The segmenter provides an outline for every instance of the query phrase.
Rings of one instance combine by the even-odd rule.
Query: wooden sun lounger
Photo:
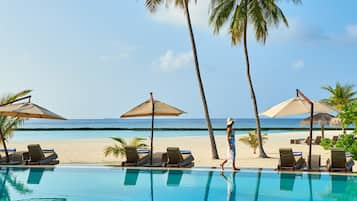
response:
[[[352,172],[352,170],[354,163],[353,159],[351,157],[348,161],[346,158],[346,154],[345,151],[341,148],[334,148],[332,149],[331,150],[331,158],[327,160],[327,167],[329,171],[337,171]]]
[[[193,167],[194,165],[194,158],[192,154],[190,152],[182,153],[178,147],[168,147],[167,150],[168,160],[167,167]]]
[[[297,159],[295,157],[291,148],[281,148],[279,149],[280,155],[280,160],[278,166],[278,170],[297,170],[302,169],[306,166],[306,162],[304,158],[302,156],[298,156]]]
[[[59,157],[58,156],[55,152],[44,153],[40,145],[38,144],[30,144],[29,146],[28,144],[28,149],[29,159],[28,164],[31,165],[54,165],[59,164],[59,160],[55,160]]]

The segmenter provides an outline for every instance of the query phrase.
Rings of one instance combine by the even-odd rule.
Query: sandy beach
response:
[[[103,151],[106,146],[116,144],[113,140],[106,138],[101,139],[66,140],[60,141],[40,141],[42,148],[54,148],[57,153],[62,164],[91,164],[114,165],[120,165],[124,158],[116,158],[112,156],[105,157]],[[304,138],[309,134],[306,132],[292,132],[290,133],[281,133],[268,135],[268,139],[264,145],[266,152],[270,158],[266,159],[259,158],[257,154],[253,154],[252,150],[248,145],[244,144],[238,140],[242,135],[237,135],[237,160],[238,167],[247,168],[277,168],[280,147],[291,147],[295,151],[299,151],[303,152],[303,156],[307,159],[308,151],[308,146],[305,144],[290,144],[290,139],[297,138]],[[210,145],[208,136],[199,136],[195,137],[158,137],[154,139],[154,151],[165,151],[168,146],[180,147],[185,150],[191,150],[195,158],[195,167],[219,167],[219,163],[226,157],[226,141],[225,136],[216,136],[216,141],[219,154],[221,159],[217,160],[212,160]],[[320,145],[313,145],[313,154],[321,154],[322,165],[325,165],[326,161],[329,157],[330,152],[322,149]],[[40,143],[36,141],[20,142],[13,142],[9,141],[9,147],[15,147],[19,150],[26,150],[27,144]],[[341,131],[329,131],[325,135],[330,138],[334,135],[338,135]],[[320,132],[314,132],[314,136],[320,135]]]

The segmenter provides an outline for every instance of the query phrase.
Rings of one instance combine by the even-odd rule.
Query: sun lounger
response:
[[[295,139],[290,139],[290,144],[302,144],[300,143],[304,142],[305,138],[293,138]]]
[[[321,136],[317,136],[313,142],[311,142],[315,145],[320,145],[321,143],[322,136],[321,138]]]
[[[294,170],[303,169],[306,165],[306,163],[305,158],[304,160],[302,156],[297,156],[297,160],[295,157],[291,148],[281,148],[279,149],[280,155],[280,160],[278,165],[278,169],[281,170]]]
[[[309,135],[305,140],[305,142],[308,146],[311,142],[312,144],[312,141]]]
[[[22,152],[16,152],[14,153],[9,153],[9,161],[7,161],[7,158],[3,156],[0,155],[0,165],[19,165],[24,164],[24,160],[23,157]]]
[[[126,146],[125,148],[126,162],[125,160],[122,164],[122,166],[141,166],[149,162],[150,158],[150,153],[145,151],[140,150],[139,153],[136,147],[132,146]]]
[[[16,148],[7,148],[7,151],[10,152],[16,152]],[[5,152],[5,149],[0,149],[0,152]]]
[[[354,163],[353,159],[351,158],[348,160],[346,159],[346,155],[344,150],[341,148],[334,148],[332,149],[331,150],[331,158],[327,160],[327,167],[329,171],[339,171],[352,172],[352,170]]]
[[[311,143],[315,145],[319,145],[321,142],[322,137],[321,136],[317,136],[315,139],[314,141],[314,139],[310,140],[310,136],[308,136],[305,141],[306,144],[309,145]]]
[[[194,158],[190,152],[181,153],[179,148],[177,147],[168,147],[167,149],[168,161],[167,166],[170,167],[193,167],[194,165],[193,160],[194,162]]]
[[[44,153],[39,144],[30,144],[32,145],[28,145],[29,157],[30,158],[28,162],[29,165],[55,165],[59,163],[59,160],[55,160],[59,157],[58,156],[54,151],[49,153]]]

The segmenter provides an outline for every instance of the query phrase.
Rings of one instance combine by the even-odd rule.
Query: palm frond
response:
[[[119,143],[120,144],[122,145],[120,146],[127,146],[127,141],[126,143],[125,139],[122,138],[112,137],[112,139]]]
[[[235,10],[233,16],[230,27],[230,31],[232,43],[232,45],[235,45],[241,42],[242,38],[243,38],[244,32],[246,28],[248,17],[248,12],[247,7],[244,3],[243,0],[240,5],[237,5]]]
[[[321,88],[324,90],[328,91],[330,94],[330,96],[329,97],[322,100],[320,100],[332,106],[336,107],[336,109],[341,110],[342,106],[350,103],[355,101],[356,98],[355,97],[357,93],[357,91],[354,90],[355,85],[347,84],[344,85],[338,82],[336,82],[334,87],[332,86],[322,86]]]
[[[265,44],[268,32],[267,26],[267,22],[265,19],[264,12],[268,12],[269,11],[264,11],[262,6],[261,5],[260,0],[251,0],[249,4],[248,5],[248,12],[249,18],[254,27],[255,31],[255,34],[257,41],[261,41]]]
[[[269,26],[272,25],[278,26],[281,21],[288,27],[288,21],[283,12],[277,4],[277,0],[211,0],[211,5],[209,22],[212,27],[215,34],[217,34],[226,22],[230,22],[229,32],[231,36],[232,44],[235,45],[242,41],[243,34],[247,23],[251,23],[255,32],[255,36],[258,41],[265,43],[269,32]],[[293,3],[298,4],[302,2],[299,0],[292,0]]]
[[[212,27],[213,25],[214,33],[217,34],[218,34],[220,30],[227,20],[231,14],[234,8],[235,2],[234,0],[230,0],[226,1],[222,1],[218,3],[216,7],[215,7],[211,10],[211,14],[209,18],[209,23]]]
[[[17,128],[23,124],[24,120],[25,119],[10,117],[4,116],[0,116],[0,128],[2,132],[5,137],[5,139],[7,139],[12,136],[13,130]],[[0,104],[6,104],[16,100],[27,95],[32,91],[30,90],[25,90],[18,92],[19,93],[5,95],[0,98]]]
[[[124,139],[122,138],[112,137],[113,140],[119,143],[120,144],[115,144],[111,146],[108,146],[104,148],[104,154],[106,157],[110,155],[113,155],[114,157],[125,156],[125,147],[128,146],[134,146],[138,148],[146,148],[147,146],[143,141],[147,139],[143,138],[133,138],[129,143]]]
[[[149,10],[151,12],[155,12],[158,6],[164,2],[163,0],[147,0],[145,1],[145,5]]]

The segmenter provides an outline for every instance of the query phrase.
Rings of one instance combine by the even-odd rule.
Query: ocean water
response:
[[[143,137],[145,138],[150,136],[150,131],[146,130],[100,130],[104,128],[150,128],[151,124],[150,119],[80,119],[76,120],[68,120],[64,121],[52,120],[30,120],[26,121],[22,128],[26,128],[33,129],[38,128],[42,129],[55,128],[96,128],[97,130],[17,130],[10,141],[37,141],[56,140],[79,139],[91,139],[117,137],[126,137],[130,138],[137,137]],[[157,118],[155,121],[155,128],[184,128],[188,130],[163,130],[155,131],[155,137],[195,136],[207,136],[207,130],[189,130],[191,128],[206,128],[205,119],[188,119],[166,118]],[[299,128],[304,127],[299,125],[300,119],[262,119],[261,122],[263,128],[282,128],[278,130],[270,130],[264,131],[264,133],[271,134],[282,132],[287,132],[286,128]],[[235,128],[250,128],[254,129],[255,125],[255,119],[236,119]],[[213,119],[212,122],[214,128],[218,128],[225,129],[226,119]],[[214,135],[224,135],[226,131],[222,130],[216,130]],[[236,134],[243,134],[248,131],[237,131]]]
[[[151,128],[151,118],[139,119],[132,118],[130,119],[117,119],[72,119],[63,121],[57,120],[43,120],[35,119],[26,121],[22,128]],[[155,128],[206,128],[206,124],[205,119],[190,119],[168,118],[155,118]],[[299,123],[300,123],[301,119],[291,119],[283,118],[271,119],[265,118],[261,119],[261,123],[262,127],[270,127],[282,128],[301,127]],[[255,119],[235,119],[235,127],[240,128],[255,128]],[[212,119],[212,126],[215,128],[225,128],[226,123],[226,119]]]
[[[319,174],[283,173],[263,171],[243,170],[237,173],[227,172],[221,174],[217,171],[201,170],[170,170],[134,169],[99,167],[80,167],[66,166],[68,167],[44,168],[0,168],[0,200],[17,201],[33,201],[37,200],[46,201],[118,201],[234,201],[275,201],[279,200],[294,201],[331,201],[340,200],[353,201],[357,200],[357,176]]]

